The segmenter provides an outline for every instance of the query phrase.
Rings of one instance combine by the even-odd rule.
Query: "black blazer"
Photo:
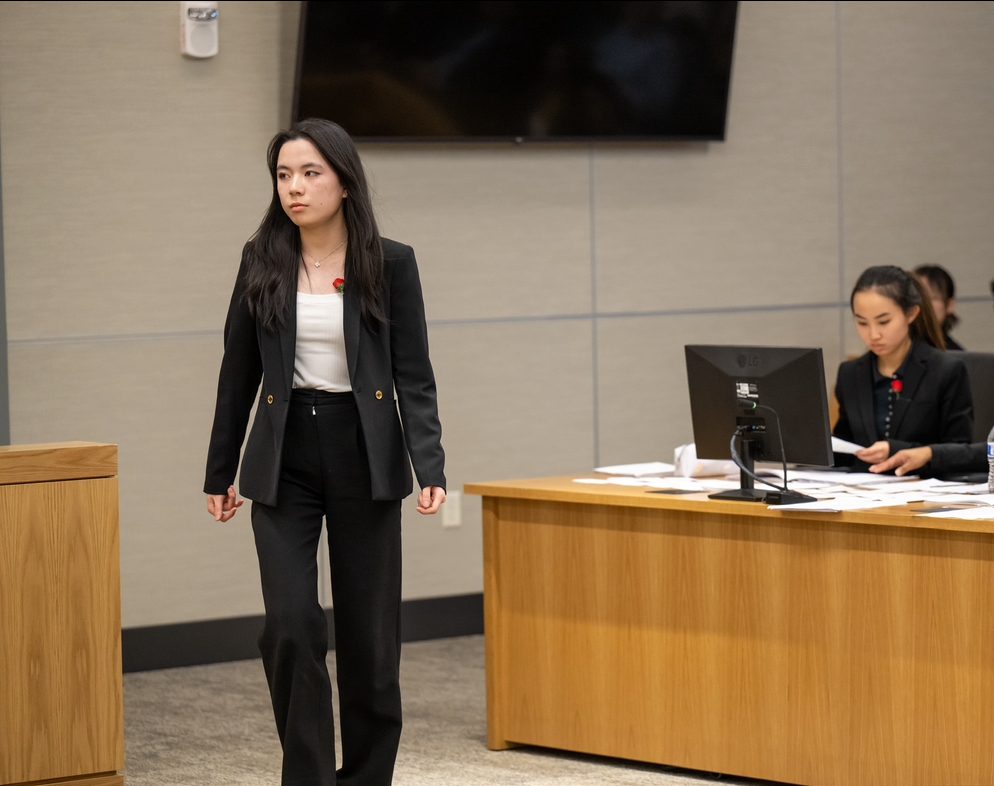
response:
[[[951,473],[963,473],[984,472],[988,470],[987,455],[987,442],[968,444],[938,444],[932,445],[933,457],[929,465],[931,472],[936,475]]]
[[[909,447],[938,443],[968,443],[972,438],[972,399],[967,370],[962,360],[939,350],[919,339],[913,343],[903,379],[903,391],[895,403],[891,426],[890,453]],[[869,352],[854,360],[843,362],[838,371],[835,393],[839,406],[839,416],[833,435],[867,447],[877,440],[873,393],[873,366],[877,357]]]
[[[360,317],[359,292],[344,288],[344,337],[349,374],[368,455],[373,500],[401,499],[412,492],[411,462],[421,487],[445,487],[444,460],[433,370],[430,362],[422,291],[413,248],[384,238],[384,308],[388,323],[373,331]],[[276,505],[284,437],[294,370],[296,331],[296,298],[291,298],[291,311],[286,326],[277,332],[263,329],[251,315],[244,299],[248,244],[242,257],[224,328],[224,352],[219,375],[215,413],[208,452],[204,491],[208,494],[225,494],[234,481],[250,411],[258,390],[258,407],[242,458],[239,490],[243,497],[268,505]]]

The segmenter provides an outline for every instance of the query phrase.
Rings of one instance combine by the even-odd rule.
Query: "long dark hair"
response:
[[[910,324],[909,328],[913,340],[922,340],[941,350],[945,350],[945,342],[929,300],[917,279],[905,270],[896,266],[875,266],[866,269],[860,276],[851,292],[850,305],[852,309],[856,293],[872,289],[895,302],[907,315],[915,306],[919,306],[919,314]]]
[[[348,236],[345,263],[345,276],[350,288],[359,292],[362,318],[374,329],[385,320],[382,289],[383,277],[383,256],[382,243],[373,212],[365,173],[353,140],[340,125],[325,119],[307,118],[274,135],[268,147],[267,161],[273,185],[272,199],[265,215],[248,244],[245,297],[251,314],[267,329],[274,330],[287,324],[292,300],[295,296],[301,253],[299,229],[284,212],[278,192],[276,171],[281,147],[290,140],[304,139],[310,141],[335,173],[348,196],[342,204]]]
[[[955,285],[952,276],[940,265],[927,264],[916,267],[913,272],[918,276],[925,279],[933,291],[940,295],[942,299],[947,305],[947,312],[941,327],[944,333],[949,333],[954,326],[959,322],[958,316],[948,312],[948,304],[955,296]]]

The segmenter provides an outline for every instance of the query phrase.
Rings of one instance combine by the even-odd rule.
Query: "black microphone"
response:
[[[778,505],[794,504],[805,502],[815,501],[814,497],[790,490],[787,485],[787,465],[782,430],[778,414],[774,409],[768,406],[746,402],[754,405],[751,409],[761,409],[770,411],[775,418],[780,448],[783,472],[783,488],[775,487],[776,491],[767,492],[766,501],[771,504]]]

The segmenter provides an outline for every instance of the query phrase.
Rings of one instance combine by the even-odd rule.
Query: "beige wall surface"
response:
[[[829,383],[841,358],[860,349],[846,310],[849,288],[866,265],[942,263],[957,277],[963,322],[956,333],[968,348],[994,351],[994,317],[987,283],[994,274],[994,152],[987,141],[994,116],[994,3],[741,2],[726,141],[711,144],[363,145],[362,150],[384,234],[414,245],[423,276],[451,490],[469,481],[586,471],[599,464],[671,459],[674,446],[692,440],[682,349],[685,343],[750,343],[823,346]],[[221,345],[221,328],[240,249],[269,202],[264,146],[290,115],[298,3],[222,2],[219,56],[199,62],[180,56],[177,3],[60,3],[0,2],[0,135],[12,442],[90,440],[120,444],[123,622],[130,627],[261,613],[261,600],[248,515],[220,527],[207,518],[200,489]],[[439,597],[482,590],[479,500],[464,498],[461,526],[448,528],[405,507],[405,598]]]

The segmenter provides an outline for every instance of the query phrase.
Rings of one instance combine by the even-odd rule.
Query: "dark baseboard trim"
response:
[[[263,626],[263,615],[122,629],[123,669],[126,673],[259,658],[257,642]],[[483,633],[483,593],[465,595],[403,601],[401,608],[401,634],[403,643]],[[333,610],[327,610],[329,625],[329,646],[334,648]]]

